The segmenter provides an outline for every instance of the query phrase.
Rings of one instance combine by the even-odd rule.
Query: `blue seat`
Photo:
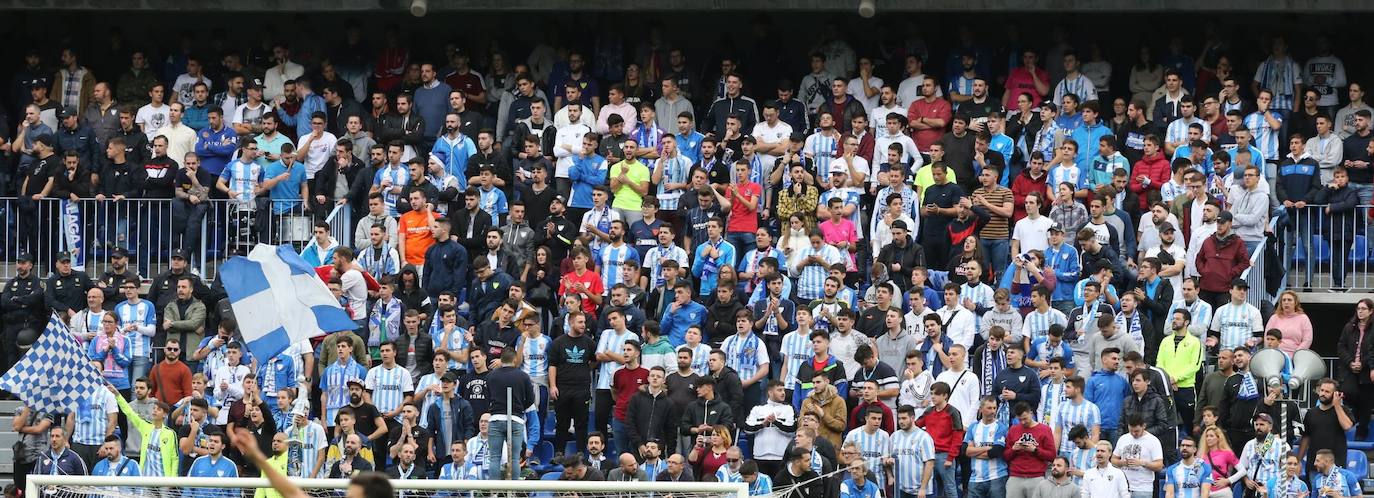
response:
[[[547,440],[543,440],[534,448],[533,457],[538,460],[539,464],[533,467],[536,472],[543,473],[557,469],[561,471],[561,467],[553,462],[554,450],[552,442]]]
[[[553,472],[549,472],[541,475],[540,480],[560,480],[562,473],[561,471],[555,471]]]
[[[1349,261],[1352,263],[1363,263],[1368,260],[1369,250],[1366,236],[1360,235],[1356,235],[1353,242],[1349,256]]]
[[[1363,480],[1368,474],[1368,461],[1367,456],[1363,450],[1347,451],[1346,466],[1344,467],[1354,473],[1359,480]]]
[[[1325,263],[1330,261],[1331,257],[1331,247],[1324,238],[1319,235],[1312,235],[1312,250],[1315,263]]]

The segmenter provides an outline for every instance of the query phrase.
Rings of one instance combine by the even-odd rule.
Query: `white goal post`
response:
[[[487,496],[609,498],[646,494],[679,498],[749,498],[748,485],[743,483],[579,481],[544,480],[391,480],[397,497],[425,498],[429,497],[474,498]],[[116,498],[180,498],[184,496],[251,497],[257,489],[272,489],[266,478],[136,477],[29,475],[27,479],[25,497],[74,498],[101,496]],[[296,479],[292,481],[312,496],[342,496],[350,481],[344,479]]]

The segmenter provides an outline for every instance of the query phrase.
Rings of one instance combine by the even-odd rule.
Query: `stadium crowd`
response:
[[[947,54],[930,53],[919,36],[861,53],[831,25],[806,59],[809,73],[778,77],[758,47],[703,71],[653,27],[641,42],[586,51],[549,42],[524,53],[470,53],[458,42],[435,51],[402,45],[393,26],[374,41],[350,23],[336,47],[298,61],[290,44],[269,38],[245,51],[173,52],[163,64],[141,49],[125,49],[128,67],[94,71],[76,48],[64,48],[56,71],[38,48],[27,52],[8,103],[24,113],[4,143],[13,159],[19,241],[17,272],[4,286],[0,367],[9,368],[52,313],[64,320],[111,385],[68,414],[20,412],[16,474],[256,476],[225,432],[247,428],[274,466],[295,477],[346,477],[375,468],[397,479],[530,478],[554,470],[565,480],[748,481],[752,494],[809,497],[1182,497],[1359,495],[1354,476],[1346,471],[1346,428],[1365,438],[1374,404],[1372,301],[1361,300],[1340,338],[1338,373],[1318,383],[1306,413],[1248,369],[1256,349],[1306,350],[1315,334],[1295,292],[1257,309],[1243,275],[1254,252],[1275,245],[1286,229],[1330,239],[1335,290],[1342,289],[1349,242],[1365,231],[1358,206],[1371,204],[1371,109],[1326,38],[1311,39],[1307,61],[1296,60],[1282,37],[1250,68],[1210,24],[1196,59],[1174,38],[1165,58],[1142,46],[1136,60],[1108,62],[1096,44],[1074,48],[1058,27],[1045,48],[983,46],[965,29]],[[206,214],[224,208],[250,223],[246,241],[277,242],[269,216],[310,216],[314,235],[301,249],[358,327],[302,342],[269,359],[250,355],[219,281],[200,276],[196,256],[225,238],[197,240]],[[59,215],[51,200],[82,201],[81,207],[164,199],[167,216],[117,229],[173,234],[169,267],[155,275],[139,275],[155,245],[133,235],[92,244],[109,266],[103,275],[87,275],[41,234]],[[325,217],[337,204],[354,208],[341,241]],[[1113,81],[1112,62],[1130,65],[1128,86]]]

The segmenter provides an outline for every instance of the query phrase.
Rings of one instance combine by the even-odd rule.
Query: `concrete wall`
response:
[[[1215,0],[1204,2],[1188,0],[876,0],[878,12],[985,11],[1094,12],[1159,12],[1163,11],[1305,13],[1374,12],[1374,2],[1362,0]],[[565,9],[584,11],[710,11],[749,10],[834,11],[855,12],[859,0],[428,0],[429,12],[484,11],[541,11]],[[237,12],[274,11],[321,12],[399,10],[408,8],[411,0],[0,0],[0,10],[129,10]]]

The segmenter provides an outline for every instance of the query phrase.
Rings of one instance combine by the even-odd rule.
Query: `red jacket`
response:
[[[1194,263],[1200,274],[1199,289],[1209,292],[1227,292],[1233,280],[1239,277],[1250,265],[1249,257],[1244,242],[1233,231],[1223,240],[1215,234],[1205,240],[1197,255]]]
[[[1047,198],[1047,184],[1048,174],[1043,172],[1039,178],[1031,178],[1028,167],[1019,175],[1014,178],[1011,187],[1014,198],[1014,212],[1011,222],[1012,226],[1027,215],[1024,207],[1027,194],[1031,192],[1041,192],[1041,215],[1048,215],[1049,207],[1053,200],[1052,198]]]
[[[1138,196],[1141,211],[1149,210],[1147,191],[1153,191],[1157,192],[1170,180],[1171,172],[1169,160],[1162,154],[1157,154],[1153,156],[1145,156],[1134,164],[1128,188]],[[1150,179],[1150,183],[1147,187],[1138,179],[1142,175]]]
[[[929,409],[916,421],[916,425],[925,429],[932,439],[936,453],[948,453],[947,460],[954,461],[957,457],[964,437],[965,427],[961,420],[959,412],[952,406],[947,404],[944,410]]]
[[[1056,448],[1053,433],[1048,425],[1038,423],[1030,429],[1026,429],[1022,424],[1016,423],[1008,429],[1006,442],[1003,455],[1008,462],[1010,476],[1028,478],[1043,477],[1049,465],[1056,456]],[[1013,449],[1016,442],[1022,439],[1023,435],[1033,438],[1037,444],[1036,449],[1032,451]]]

